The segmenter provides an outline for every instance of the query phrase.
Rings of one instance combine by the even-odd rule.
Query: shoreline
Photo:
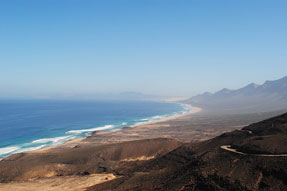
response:
[[[134,128],[138,128],[150,125],[159,124],[157,123],[165,122],[178,119],[184,117],[198,113],[202,111],[202,109],[198,107],[193,106],[190,104],[184,104],[186,108],[189,108],[190,110],[184,113],[165,117],[154,121],[141,122],[140,124],[136,124],[131,126],[127,126],[127,127]],[[92,137],[94,135],[90,135],[82,137],[81,137],[71,140],[59,145],[53,145],[45,147],[41,149],[29,152],[30,153],[40,153],[45,152],[51,149],[60,148],[58,149],[70,148],[80,144],[84,142],[88,137]],[[95,132],[99,132],[110,133],[118,131],[120,131],[124,128],[119,128],[121,129],[117,129],[108,131],[94,131],[88,134],[92,134]]]
[[[103,132],[107,133],[111,132],[120,131],[125,127],[117,129],[116,129],[108,131],[100,131],[102,130],[90,132],[88,135],[69,140],[68,141],[61,144],[56,145],[52,145],[41,148],[38,150],[23,152],[15,153],[8,156],[0,159],[0,161],[9,157],[15,154],[24,153],[41,153],[46,152],[49,150],[58,148],[59,149],[70,148],[82,143],[89,137],[93,136],[92,134],[95,132]],[[190,104],[184,104],[183,109],[186,108],[190,109],[187,111],[183,111],[183,113],[177,114],[170,116],[168,116],[158,119],[152,121],[140,122],[136,124],[128,126],[126,127],[135,128],[140,128],[140,127],[152,125],[173,120],[187,116],[192,115],[201,111],[202,111],[202,109],[198,107],[193,106]],[[170,103],[174,103],[176,102],[172,102]]]
[[[133,125],[130,127],[134,128],[132,127],[137,127],[145,125],[149,125],[159,123],[168,121],[173,120],[190,115],[197,113],[201,111],[202,111],[202,109],[198,107],[193,106],[190,104],[184,104],[186,109],[187,108],[191,110],[188,111],[180,114],[176,114],[171,116],[164,117],[160,119],[153,121],[142,122],[138,124]]]

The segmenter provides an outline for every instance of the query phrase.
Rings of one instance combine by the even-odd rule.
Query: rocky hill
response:
[[[205,190],[234,190],[238,191],[243,190],[287,190],[287,154],[286,150],[287,130],[287,113],[280,116],[263,121],[232,132],[226,133],[213,139],[201,143],[193,144],[186,144],[164,155],[135,166],[128,168],[120,168],[115,171],[123,177],[105,183],[90,187],[89,190],[117,190],[121,191],[126,190],[190,190],[194,191]]]

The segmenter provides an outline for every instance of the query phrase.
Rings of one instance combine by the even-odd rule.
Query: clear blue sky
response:
[[[214,91],[225,87],[234,89],[245,85],[251,82],[262,83],[266,80],[277,79],[287,75],[287,0],[128,0],[17,0],[1,0],[0,5],[0,96],[40,96],[94,94],[94,93],[134,91],[152,94],[157,94],[177,96],[188,96],[207,91]]]

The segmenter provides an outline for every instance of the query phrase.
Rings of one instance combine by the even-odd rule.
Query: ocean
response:
[[[15,153],[38,150],[48,146],[61,144],[73,139],[85,136],[94,131],[109,131],[121,128],[127,126],[131,126],[145,122],[158,120],[162,118],[186,112],[190,110],[182,104],[161,102],[143,101],[66,101],[44,100],[0,100],[0,158],[6,157]]]

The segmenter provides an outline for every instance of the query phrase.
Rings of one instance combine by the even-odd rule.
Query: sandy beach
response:
[[[93,137],[97,136],[97,137],[102,135],[103,139],[107,137],[107,135],[115,136],[118,135],[118,140],[121,140],[118,142],[134,140],[137,140],[132,137],[137,137],[140,133],[141,129],[156,127],[164,125],[161,123],[166,122],[167,122],[185,117],[190,116],[194,114],[198,113],[203,110],[199,107],[195,107],[189,104],[185,104],[185,108],[186,108],[190,109],[188,111],[183,113],[184,114],[178,114],[171,116],[165,117],[157,120],[138,123],[130,127],[109,131],[97,131],[93,133],[91,133],[92,135],[75,139],[68,141],[67,142],[60,145],[55,145],[46,147],[39,150],[29,152],[32,153],[42,153],[46,152],[51,149],[62,149],[67,147],[70,148],[77,146],[80,144],[91,144],[91,141],[90,141]],[[116,142],[109,139],[105,140],[107,141],[95,141],[95,143],[100,144],[105,144],[114,143]],[[157,135],[158,137],[162,137],[162,135]],[[129,132],[127,132],[127,129],[129,129]],[[124,133],[126,133],[126,136],[124,136]]]
[[[195,107],[189,104],[185,104],[185,108],[187,108],[190,110],[186,112],[185,112],[182,114],[178,114],[171,116],[162,118],[158,120],[153,121],[143,122],[139,124],[134,125],[131,127],[136,127],[148,125],[154,124],[162,122],[166,122],[168,121],[177,119],[183,117],[190,115],[195,114],[201,111],[202,109],[198,107]]]

